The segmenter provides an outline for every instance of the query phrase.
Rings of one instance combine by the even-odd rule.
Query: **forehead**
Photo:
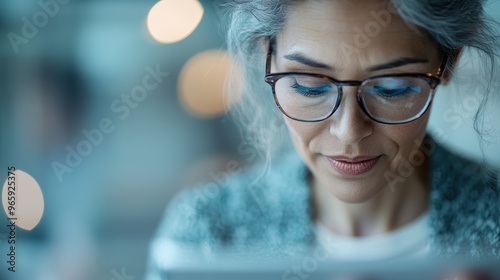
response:
[[[335,30],[340,32],[344,32],[348,29],[352,29],[353,25],[369,21],[374,19],[374,14],[381,14],[386,12],[390,14],[392,22],[396,19],[397,23],[389,28],[400,27],[395,30],[407,30],[398,23],[402,21],[395,10],[390,1],[386,0],[305,0],[293,3],[287,13],[288,18],[302,19],[302,23],[306,23],[317,26],[324,25],[325,29],[330,31]],[[286,22],[292,25],[293,22]]]
[[[309,0],[296,3],[289,8],[283,29],[278,36],[278,47],[285,51],[294,51],[326,54],[326,58],[336,56],[338,61],[339,55],[354,54],[358,57],[363,57],[372,60],[376,57],[395,57],[403,55],[412,56],[422,56],[431,49],[436,47],[434,43],[428,36],[407,24],[396,12],[388,0]]]

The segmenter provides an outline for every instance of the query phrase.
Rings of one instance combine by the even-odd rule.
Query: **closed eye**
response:
[[[326,85],[319,87],[307,87],[300,85],[297,83],[291,86],[293,87],[297,93],[298,93],[305,96],[312,97],[322,96],[323,95],[329,91],[331,91],[332,87],[331,85]]]
[[[395,98],[413,94],[417,93],[417,94],[421,92],[421,88],[419,87],[410,87],[412,86],[390,89],[392,88],[383,88],[385,87],[375,85],[373,88],[373,93],[387,98]]]

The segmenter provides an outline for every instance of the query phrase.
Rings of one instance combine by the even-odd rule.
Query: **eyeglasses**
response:
[[[344,86],[357,86],[357,100],[362,110],[370,119],[383,124],[404,124],[420,118],[428,109],[432,101],[436,87],[441,83],[441,77],[447,61],[447,57],[444,58],[443,62],[436,75],[430,74],[403,74],[381,75],[368,78],[362,81],[339,81],[325,75],[295,72],[270,73],[273,46],[270,42],[267,56],[265,82],[271,86],[275,102],[282,113],[291,119],[304,122],[318,122],[329,118],[340,107]]]

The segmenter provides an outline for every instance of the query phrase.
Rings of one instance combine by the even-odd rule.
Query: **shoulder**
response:
[[[431,205],[432,222],[434,238],[450,253],[465,254],[475,257],[493,257],[500,258],[500,193],[498,177],[498,172],[491,168],[457,155],[436,144],[432,160],[431,174],[432,178]]]
[[[438,198],[442,201],[451,202],[455,205],[465,207],[463,210],[469,210],[477,213],[478,203],[482,202],[486,203],[485,207],[490,207],[492,212],[500,210],[497,204],[491,204],[494,202],[498,202],[500,197],[500,193],[498,177],[499,171],[489,166],[480,164],[477,162],[458,155],[436,143],[431,159],[431,174],[433,189],[432,198],[436,199]]]
[[[223,183],[221,187],[209,182],[205,184],[191,188],[177,195],[167,208],[165,216],[156,238],[167,239],[188,246],[203,246],[209,250],[225,247],[237,247],[267,245],[272,246],[279,244],[283,244],[284,240],[302,242],[307,233],[309,219],[308,208],[309,191],[305,182],[307,169],[299,157],[294,153],[284,157],[272,166],[258,165],[222,179]]]

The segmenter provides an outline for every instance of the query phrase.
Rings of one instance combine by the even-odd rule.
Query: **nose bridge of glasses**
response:
[[[346,111],[352,111],[352,110],[356,111],[361,110],[359,111],[364,111],[363,106],[360,101],[360,97],[358,93],[359,91],[359,87],[364,83],[357,81],[344,81],[337,84],[339,91],[340,95],[337,97],[339,98],[338,103],[336,107],[336,111],[341,111],[340,114],[345,114],[342,112]],[[348,89],[343,89],[348,86]],[[356,114],[360,112],[354,113]]]
[[[353,87],[357,88],[356,91],[361,86],[363,82],[359,81],[340,81],[336,82],[337,86],[342,93],[344,87]]]
[[[359,86],[363,83],[360,81],[340,81],[337,83],[341,86],[346,87],[348,86],[355,87]]]
[[[360,92],[360,88],[366,81],[338,81],[336,83],[339,91],[338,102],[335,107],[336,117],[339,118],[346,114],[348,115],[342,118],[351,118],[355,115],[354,119],[360,118],[370,118],[367,113],[361,100]],[[344,87],[348,87],[353,94],[345,94],[347,90],[344,90]]]
[[[344,88],[351,88],[352,91],[357,93],[359,89],[363,82],[357,81],[339,81],[341,82],[336,82],[339,92],[343,93],[345,92]]]
[[[358,88],[363,83],[359,82],[347,82],[345,83],[339,84],[339,88],[340,92],[339,99],[334,112],[329,118],[330,126],[330,131],[340,137],[345,141],[352,142],[356,142],[368,135],[371,130],[368,124],[369,116],[367,116],[362,104],[360,102],[357,94],[343,94],[343,87],[349,87],[354,93],[358,92]]]

